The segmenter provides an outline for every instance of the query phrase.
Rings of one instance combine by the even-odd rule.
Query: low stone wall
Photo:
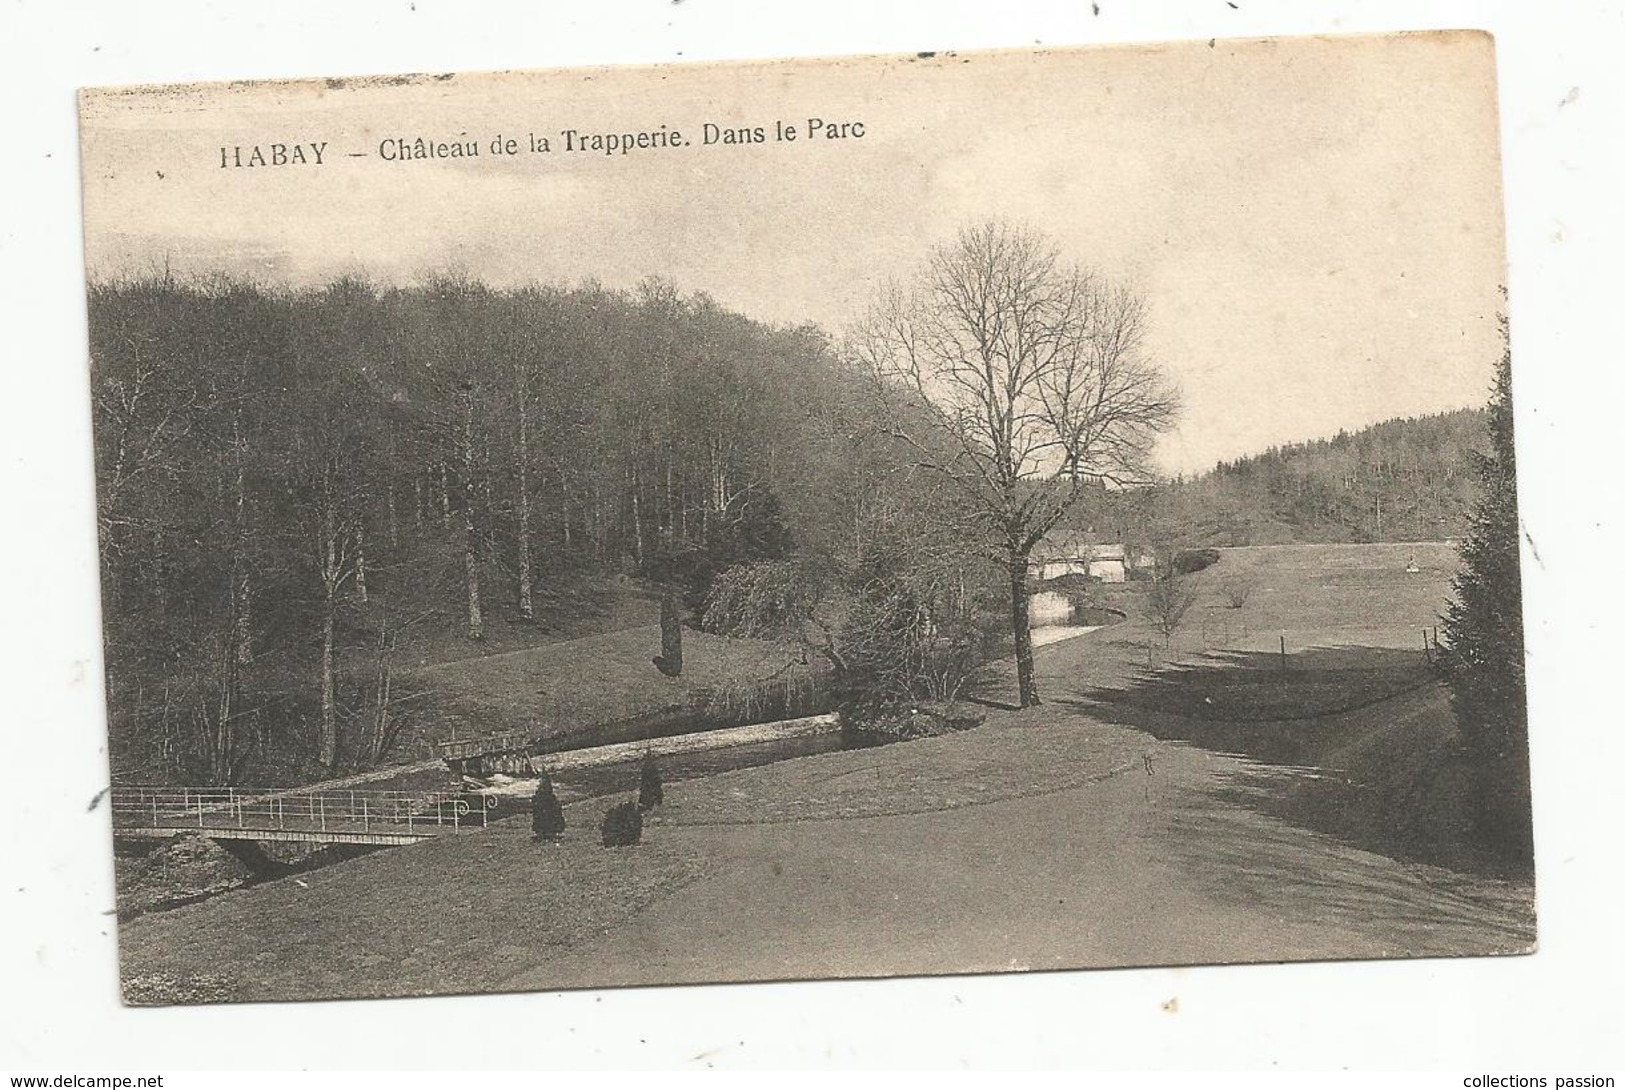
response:
[[[535,756],[530,759],[534,767],[552,772],[620,763],[641,758],[647,754],[663,756],[765,742],[836,731],[839,727],[835,713],[829,713],[783,721],[599,746]]]

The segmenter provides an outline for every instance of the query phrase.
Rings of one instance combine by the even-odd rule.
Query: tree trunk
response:
[[[1020,708],[1032,707],[1041,703],[1034,678],[1034,658],[1030,626],[1027,581],[1028,557],[1018,556],[1010,559],[1011,603],[1012,630],[1014,638]]]
[[[388,747],[390,731],[390,706],[392,682],[392,661],[393,641],[386,620],[379,631],[375,684],[375,704],[372,736],[369,748],[370,763],[376,765],[382,758]]]
[[[442,461],[438,466],[439,499],[440,503],[442,528],[449,530],[451,525],[451,513],[449,497],[449,489],[448,472],[446,464]],[[467,458],[471,460],[472,454],[470,449],[467,453]]]
[[[661,533],[668,550],[676,530],[677,518],[675,480],[675,455],[668,446],[665,469],[664,509],[661,526]]]
[[[209,782],[212,786],[230,784],[234,772],[235,732],[233,706],[236,683],[236,667],[233,648],[227,647],[221,657],[217,694],[213,723],[199,723],[207,735],[206,744]]]
[[[356,556],[355,563],[356,584],[359,601],[363,604],[367,604],[369,600],[367,585],[367,560],[365,548],[364,525],[364,518],[357,518],[355,533]]]
[[[339,583],[340,556],[333,497],[329,494],[324,496],[322,531],[322,570],[324,593],[322,652],[320,662],[320,738],[318,759],[322,766],[331,770],[337,764],[338,744],[334,682],[334,647],[336,600]]]
[[[334,638],[335,618],[334,599],[330,594],[325,603],[320,673],[321,725],[319,763],[325,768],[332,770],[336,767],[338,746],[334,680]]]
[[[233,420],[233,448],[235,463],[235,528],[233,553],[232,608],[234,622],[235,652],[238,664],[247,664],[252,660],[251,590],[250,575],[245,555],[248,539],[244,458],[245,442],[241,434],[240,409]]]
[[[517,530],[518,562],[518,606],[520,615],[526,622],[533,619],[532,583],[530,541],[530,503],[528,481],[528,443],[527,414],[523,389],[519,393],[518,416],[518,525]]]
[[[491,479],[491,467],[493,462],[489,434],[483,441],[483,453],[480,461],[482,506],[484,530],[483,536],[487,555],[494,561],[497,555],[496,542],[496,525],[491,513],[495,510],[493,499],[493,487]]]
[[[639,474],[634,463],[630,476],[631,503],[634,537],[634,557],[638,570],[642,571],[644,567],[645,545],[644,528],[640,495],[641,487]]]
[[[592,489],[593,493],[591,534],[594,539],[598,557],[602,560],[608,556],[608,528],[605,514],[601,479],[594,474]]]
[[[688,514],[689,502],[686,481],[685,477],[685,483],[678,496],[679,538],[686,547],[689,541],[689,529]]]
[[[483,640],[483,623],[480,600],[480,588],[478,566],[478,540],[474,518],[474,502],[477,487],[474,474],[475,464],[473,444],[473,419],[472,388],[464,387],[464,437],[463,447],[464,469],[464,549],[467,586],[468,636],[471,640]]]
[[[674,678],[680,676],[682,668],[682,630],[680,604],[676,590],[666,589],[662,598],[661,623],[662,634],[661,657],[655,663],[662,674]]]
[[[253,659],[251,617],[252,589],[250,575],[245,564],[239,561],[239,570],[235,580],[233,601],[235,616],[234,621],[235,653],[238,665],[248,665]]]

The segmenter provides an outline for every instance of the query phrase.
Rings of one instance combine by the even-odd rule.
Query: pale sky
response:
[[[1498,351],[1495,320],[1505,261],[1491,41],[1462,33],[1381,38],[1310,39],[715,66],[675,66],[389,80],[197,86],[86,94],[82,118],[88,262],[93,276],[168,267],[181,274],[219,270],[305,285],[347,272],[395,283],[453,267],[499,285],[592,278],[620,287],[657,274],[763,321],[815,321],[836,333],[865,310],[877,284],[910,271],[967,221],[1000,215],[1045,231],[1068,256],[1139,289],[1150,303],[1149,351],[1183,389],[1186,413],[1158,452],[1165,469],[1195,471],[1222,459],[1393,417],[1483,404]],[[565,152],[560,132],[660,130],[678,129],[693,145],[615,155]],[[279,143],[326,143],[323,165],[222,169],[220,148]],[[379,158],[383,139],[478,140],[479,158],[388,163]],[[703,123],[765,128],[767,144],[702,146]],[[862,138],[808,139],[807,118],[864,122]],[[518,157],[493,157],[488,144],[498,135],[519,141]],[[795,143],[772,140],[776,119],[804,130]],[[550,140],[549,155],[526,151],[530,132]]]

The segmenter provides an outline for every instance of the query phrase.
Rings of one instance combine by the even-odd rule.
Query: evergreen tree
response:
[[[533,801],[533,831],[538,838],[549,841],[557,839],[565,830],[565,819],[550,776],[543,771]]]
[[[1454,583],[1454,599],[1447,607],[1443,623],[1450,647],[1448,664],[1455,714],[1476,778],[1478,834],[1484,843],[1510,862],[1527,866],[1532,858],[1532,846],[1518,518],[1510,379],[1510,347],[1500,360],[1489,410],[1489,450],[1473,457],[1481,492],[1462,551],[1463,566]]]
[[[638,806],[640,810],[648,811],[663,804],[663,785],[658,766],[652,753],[648,753],[645,757],[641,767]]]

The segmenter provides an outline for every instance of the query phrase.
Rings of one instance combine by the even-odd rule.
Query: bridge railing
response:
[[[199,788],[165,787],[117,787],[110,792],[114,826],[125,828],[174,829],[224,827],[311,832],[369,832],[377,830],[435,833],[460,830],[466,825],[483,827],[485,815],[497,805],[495,797],[469,797],[441,792],[415,792],[341,789],[308,791],[258,788]]]
[[[444,760],[456,760],[493,754],[526,751],[533,742],[528,733],[521,731],[503,731],[467,738],[436,743],[436,752]]]

